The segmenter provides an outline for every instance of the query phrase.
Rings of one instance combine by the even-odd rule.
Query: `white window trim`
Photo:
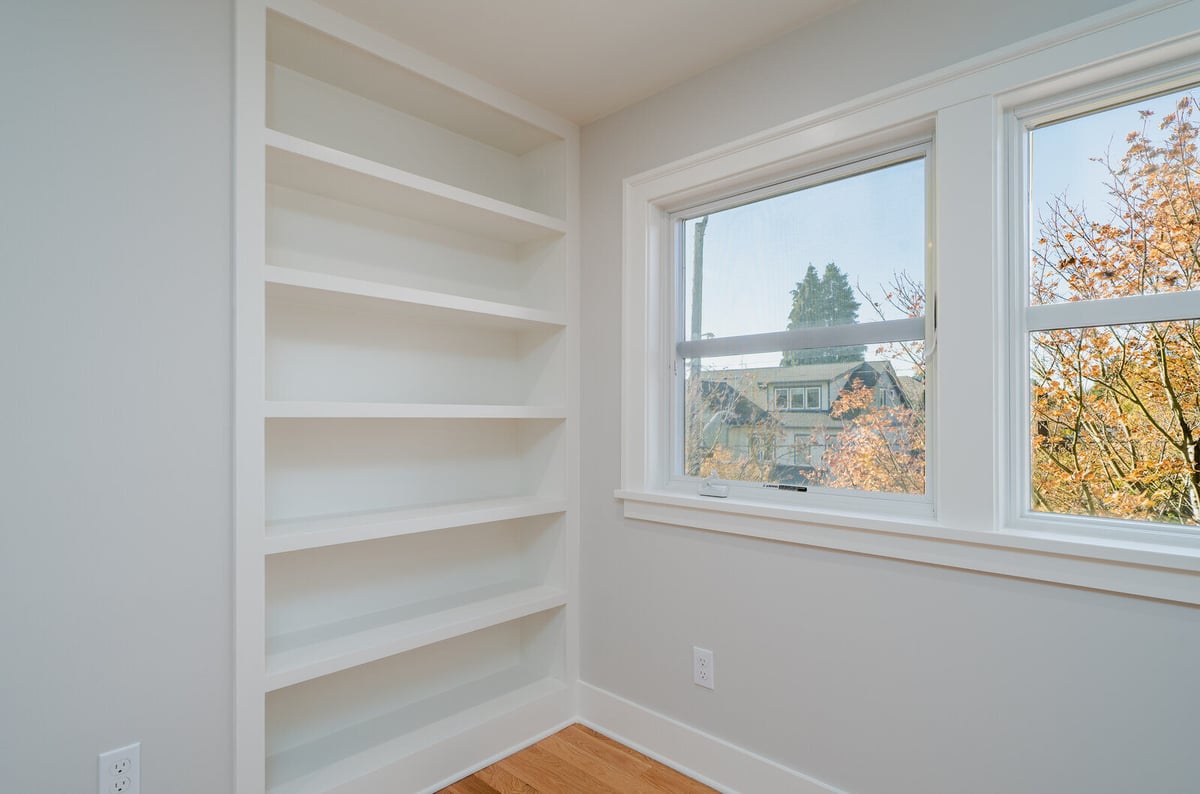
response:
[[[826,388],[824,384],[798,382],[785,385],[773,385],[771,389],[775,397],[774,402],[775,410],[787,413],[818,412],[825,410],[825,396]],[[808,391],[817,390],[817,407],[809,407],[808,402]],[[801,401],[805,403],[804,407],[794,407],[794,398],[797,391],[803,395]],[[787,395],[787,405],[781,408],[778,403],[778,397],[781,393]]]
[[[1200,0],[1134,3],[954,67],[624,180],[622,487],[616,492],[629,518],[1196,604],[1200,604],[1200,537],[1119,521],[1097,532],[1094,518],[1082,530],[1054,515],[1030,526],[1013,509],[1012,400],[1012,302],[1007,262],[1013,241],[1003,216],[1012,210],[1007,206],[1006,113],[1051,94],[1060,96],[1135,74],[1176,69],[1181,61],[1200,66]],[[669,211],[790,173],[796,173],[933,132],[937,161],[935,194],[939,196],[936,246],[941,267],[936,288],[941,296],[937,366],[956,375],[937,383],[935,399],[947,407],[972,401],[973,411],[941,411],[938,438],[928,449],[934,509],[932,517],[896,509],[889,517],[861,512],[853,500],[812,511],[789,494],[767,493],[753,499],[713,499],[670,490],[663,475],[671,471],[672,312],[659,310],[675,300],[661,269],[672,267]],[[980,281],[994,285],[991,296],[970,293]],[[1123,523],[1138,527],[1134,537]]]
[[[1009,422],[1012,427],[1028,426],[1030,420],[1029,335],[1038,331],[1187,320],[1200,318],[1200,296],[1195,292],[1160,293],[1099,300],[1037,305],[1028,304],[1030,217],[1032,208],[1028,206],[1029,130],[1048,123],[1131,102],[1145,96],[1178,90],[1200,82],[1200,59],[1154,66],[1109,80],[1100,80],[1082,90],[1058,90],[1054,80],[1011,93],[1000,100],[1011,112],[1006,116],[1007,150],[1010,183],[1007,195],[1009,225],[1010,279],[1008,286],[1010,314],[1008,377],[1012,384]],[[1037,531],[1135,540],[1149,533],[1186,543],[1195,537],[1195,530],[1163,524],[1042,512],[1031,509],[1031,451],[1027,436],[1009,439],[1010,482],[1009,525]]]
[[[705,357],[770,352],[782,350],[933,339],[932,314],[921,317],[697,340],[682,340],[682,293],[675,280],[678,272],[677,247],[663,247],[652,262],[659,294],[671,297],[672,304],[657,303],[653,306],[675,305],[677,314],[664,313],[654,321],[669,330],[661,337],[662,355],[674,382],[661,392],[663,401],[655,405],[654,424],[661,428],[653,444],[666,445],[668,469],[654,472],[656,488],[678,494],[697,494],[700,478],[682,474],[683,420],[680,412],[683,402],[682,358]],[[676,221],[767,197],[914,160],[923,160],[926,170],[926,238],[932,240],[934,157],[931,144],[932,122],[927,119],[899,125],[821,151],[804,153],[775,164],[748,187],[745,173],[732,173],[707,182],[706,196],[720,195],[726,197],[697,204],[689,192],[663,197],[656,202],[653,234],[668,246],[680,237]],[[809,508],[901,515],[922,520],[933,516],[932,484],[927,480],[925,493],[915,495],[872,492],[809,485],[799,489],[772,490],[754,482],[723,481],[730,496],[746,501],[794,505],[800,498]],[[936,436],[936,422],[929,421],[926,430],[928,439]],[[937,379],[934,361],[926,369],[930,383]],[[932,264],[927,257],[924,281],[931,281]]]

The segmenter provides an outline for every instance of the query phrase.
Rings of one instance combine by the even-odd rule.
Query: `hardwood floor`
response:
[[[584,726],[575,724],[442,790],[439,794],[643,794],[715,794],[715,790],[655,761]]]

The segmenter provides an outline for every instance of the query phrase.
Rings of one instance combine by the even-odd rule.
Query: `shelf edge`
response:
[[[567,602],[567,590],[547,585],[537,585],[500,596],[400,622],[362,633],[392,635],[373,642],[367,640],[355,648],[349,639],[318,643],[317,647],[345,642],[349,647],[342,651],[333,651],[328,657],[272,671],[268,654],[264,690],[268,693],[484,629],[564,606]],[[406,631],[402,628],[405,623],[418,624],[429,622],[429,626]]]
[[[536,228],[547,234],[566,235],[568,230],[564,220],[385,164],[268,127],[264,131],[264,140],[267,149],[303,159],[359,176],[383,182],[400,189],[413,191],[483,213],[503,222]]]
[[[428,307],[536,325],[563,327],[567,325],[565,318],[555,312],[499,302],[472,298],[378,282],[267,264],[264,269],[266,283],[303,289]]]
[[[346,516],[347,526],[319,529],[283,531],[265,535],[264,554],[269,555],[318,548],[349,543],[472,526],[493,522],[550,515],[567,512],[566,500],[545,500],[531,499],[523,503],[513,503],[500,505],[483,503],[473,508],[463,502],[461,509],[404,516],[403,511],[379,511],[377,520],[365,520],[373,514],[356,514],[361,523],[356,525]],[[337,518],[323,519],[335,525]],[[279,522],[285,526],[290,522]]]

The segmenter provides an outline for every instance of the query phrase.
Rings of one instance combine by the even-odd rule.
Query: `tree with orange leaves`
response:
[[[1188,524],[1200,522],[1200,321],[1176,321],[1043,331],[1031,335],[1030,368],[1032,416],[1032,507],[1042,511]],[[1039,238],[1032,256],[1030,299],[1034,305],[1200,289],[1200,161],[1197,157],[1198,128],[1193,118],[1200,104],[1195,93],[1182,96],[1175,111],[1164,116],[1153,134],[1149,112],[1142,112],[1143,128],[1129,135],[1121,159],[1093,158],[1104,167],[1112,217],[1099,221],[1065,196],[1055,197],[1039,219]]]
[[[832,404],[830,416],[845,422],[836,446],[826,453],[826,465],[821,484],[877,492],[920,494],[925,492],[925,430],[924,413],[906,405],[879,407],[875,405],[875,390],[860,381],[856,381]]]

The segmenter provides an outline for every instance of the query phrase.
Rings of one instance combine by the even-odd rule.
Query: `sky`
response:
[[[791,291],[812,263],[820,274],[831,261],[846,274],[852,287],[860,285],[879,300],[897,272],[904,271],[923,284],[925,272],[925,161],[917,159],[712,214],[706,228],[704,245],[702,334],[719,337],[786,330],[792,303]],[[688,222],[685,231],[685,259],[688,283],[684,325],[690,323],[694,220]],[[773,366],[779,363],[779,353],[744,357],[744,366]],[[859,322],[878,319],[860,295]],[[905,316],[884,303],[886,319]]]
[[[723,336],[786,330],[792,299],[790,293],[811,263],[821,274],[829,262],[835,262],[854,286],[857,282],[876,295],[902,269],[923,282],[925,236],[924,161],[918,159],[712,214],[705,231],[702,333]],[[688,223],[684,240],[689,285],[693,261],[693,222]],[[874,320],[865,306],[860,309],[859,321]],[[690,317],[690,288],[685,317]],[[904,316],[891,309],[888,318]]]
[[[1091,158],[1102,157],[1117,165],[1127,148],[1126,136],[1131,132],[1144,130],[1151,141],[1161,142],[1166,134],[1158,127],[1162,117],[1175,111],[1179,100],[1187,91],[1177,91],[1163,96],[1143,100],[1097,113],[1036,128],[1030,134],[1030,188],[1032,233],[1037,239],[1040,214],[1044,216],[1048,204],[1057,196],[1065,196],[1069,205],[1083,208],[1090,219],[1099,222],[1109,221],[1113,214],[1109,206],[1110,196],[1106,186],[1107,168]],[[1144,110],[1154,114],[1144,120],[1140,114]]]
[[[858,286],[880,299],[897,272],[906,272],[921,284],[925,276],[925,161],[914,160],[711,214],[705,234],[702,333],[718,337],[786,330],[792,291],[811,263],[820,272],[832,261]],[[1125,151],[1125,135],[1144,126],[1138,111],[1150,110],[1149,131],[1158,134],[1158,119],[1173,110],[1183,92],[1175,93],[1039,128],[1031,133],[1031,202],[1035,232],[1038,214],[1053,196],[1065,193],[1071,204],[1082,202],[1093,217],[1107,219],[1104,166],[1089,159],[1110,152],[1115,161]],[[684,326],[690,325],[694,220],[687,223],[685,231],[686,294]],[[712,360],[717,367],[774,366],[780,361],[777,353]],[[879,319],[860,295],[859,322]],[[903,314],[883,303],[886,320]]]

